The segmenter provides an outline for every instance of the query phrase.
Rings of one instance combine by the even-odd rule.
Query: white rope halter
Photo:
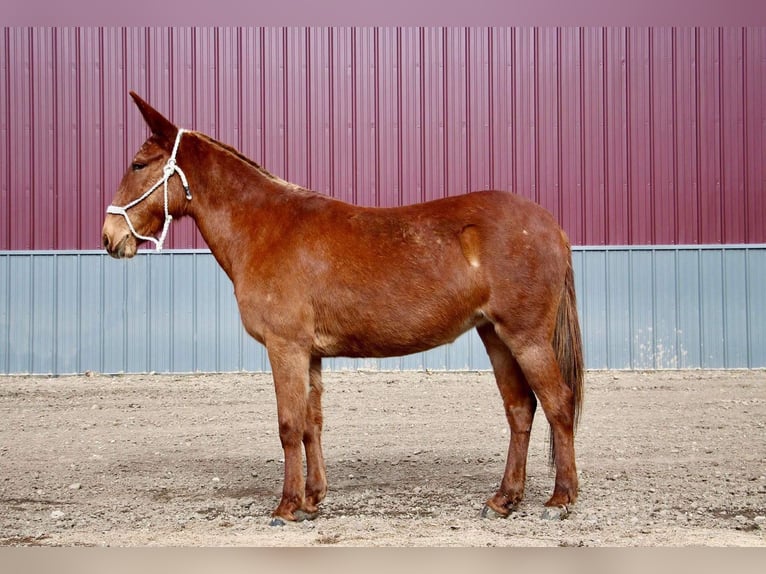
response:
[[[141,196],[123,207],[112,205],[107,206],[106,214],[123,215],[131,232],[136,238],[154,243],[157,251],[161,251],[165,239],[172,219],[173,219],[168,210],[168,181],[173,174],[177,172],[181,179],[185,192],[186,200],[192,200],[187,179],[184,173],[176,163],[176,157],[182,135],[186,130],[179,128],[172,152],[169,158],[163,168],[163,176],[159,181]],[[165,218],[159,239],[153,237],[140,235],[136,230],[131,221],[128,215],[127,210],[133,207],[151,195],[160,185],[164,185],[164,214]]]

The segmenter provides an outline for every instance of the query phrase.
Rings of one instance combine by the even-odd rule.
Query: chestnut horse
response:
[[[106,213],[102,241],[110,256],[132,258],[143,241],[152,241],[160,249],[171,219],[188,215],[194,220],[211,251],[232,282],[245,330],[267,348],[275,385],[279,433],[286,461],[282,497],[272,516],[288,521],[314,517],[328,489],[322,448],[321,357],[387,357],[419,352],[450,342],[474,326],[488,351],[511,431],[506,468],[499,489],[485,504],[482,516],[508,516],[523,497],[530,432],[538,400],[550,425],[552,460],[556,470],[554,491],[545,506],[566,506],[576,501],[578,486],[573,435],[582,399],[584,371],[569,240],[547,210],[517,195],[499,191],[483,191],[397,208],[357,207],[286,182],[232,148],[198,132],[181,130],[131,91],[131,95],[152,132],[132,160]],[[306,474],[304,479],[301,449],[306,453]]]

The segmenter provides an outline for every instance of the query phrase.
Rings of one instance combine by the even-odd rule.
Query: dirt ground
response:
[[[766,546],[766,371],[588,372],[585,406],[576,440],[581,489],[580,498],[567,519],[543,519],[543,503],[553,490],[553,475],[547,464],[547,425],[539,409],[531,441],[526,498],[517,511],[505,520],[481,520],[478,513],[501,479],[509,436],[498,392],[490,373],[348,372],[326,373],[324,444],[330,489],[317,520],[279,527],[269,526],[269,515],[280,495],[283,466],[272,383],[266,374],[0,377],[0,545],[205,546]]]

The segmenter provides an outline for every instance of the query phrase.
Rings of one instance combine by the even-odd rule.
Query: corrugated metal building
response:
[[[0,57],[0,372],[163,371],[259,370],[269,368],[263,350],[242,332],[231,288],[189,220],[173,225],[167,253],[117,263],[99,252],[103,213],[132,154],[146,137],[146,129],[127,94],[132,88],[183,127],[200,130],[231,144],[285,179],[360,205],[399,205],[486,188],[509,189],[536,200],[555,214],[576,246],[575,261],[588,367],[597,368],[766,367],[764,282],[766,278],[766,174],[763,161],[766,136],[766,28],[586,28],[564,27],[484,28],[357,27],[341,28],[73,28],[3,28]],[[471,334],[428,354],[382,361],[335,360],[332,367],[415,368],[489,368],[480,341]]]

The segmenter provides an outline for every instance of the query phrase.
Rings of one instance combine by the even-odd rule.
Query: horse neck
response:
[[[194,134],[196,143],[191,164],[188,169],[184,165],[192,194],[192,198],[186,213],[192,217],[211,251],[228,276],[234,281],[238,263],[244,263],[246,251],[255,239],[254,235],[265,231],[273,222],[272,215],[276,204],[282,203],[295,186],[272,175],[234,150],[199,134]]]

